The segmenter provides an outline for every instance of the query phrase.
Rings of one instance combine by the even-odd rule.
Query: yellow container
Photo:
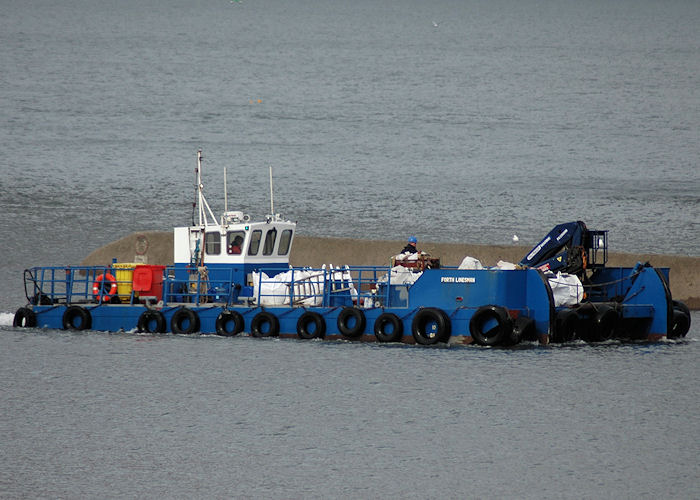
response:
[[[133,272],[136,267],[144,264],[140,263],[114,263],[112,265],[117,283],[117,293],[122,302],[129,302],[133,287]]]

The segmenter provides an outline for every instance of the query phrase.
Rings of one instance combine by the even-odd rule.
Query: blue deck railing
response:
[[[144,301],[161,300],[165,303],[189,303],[196,305],[211,303],[264,305],[280,307],[357,305],[362,307],[385,306],[403,307],[408,305],[396,297],[396,288],[403,286],[392,284],[392,274],[388,266],[347,266],[335,268],[291,268],[284,273],[269,277],[265,275],[253,273],[254,282],[241,285],[233,282],[233,270],[230,277],[222,280],[220,271],[214,281],[205,274],[194,270],[186,279],[175,279],[175,268],[171,265],[163,269],[162,285],[158,288],[159,296],[133,290],[132,275],[135,266],[116,264],[112,266],[35,267],[24,271],[25,294],[30,303],[45,305],[67,303],[86,303],[137,304]]]

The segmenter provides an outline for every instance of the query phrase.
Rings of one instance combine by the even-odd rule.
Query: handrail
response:
[[[195,305],[215,302],[229,304],[250,301],[264,305],[266,297],[279,306],[317,305],[322,306],[345,304],[366,307],[391,307],[391,268],[387,266],[350,266],[322,268],[289,268],[289,277],[282,280],[275,278],[281,271],[269,278],[259,279],[257,294],[244,293],[242,285],[234,283],[234,269],[225,274],[223,280],[220,272],[214,280],[206,274],[195,269],[190,272],[185,279],[177,273],[175,266],[166,266],[163,271],[162,294],[160,298],[164,304],[173,303],[189,303]],[[108,297],[116,302],[134,304],[142,300],[133,289],[133,272],[128,279],[119,271],[133,271],[136,266],[50,266],[29,268],[24,271],[25,296],[30,303],[43,304],[98,303],[98,297]],[[108,283],[116,285],[117,291],[107,287],[108,293],[100,286],[99,293],[95,293],[96,279],[107,274],[111,275]],[[281,284],[285,292],[262,290],[263,286],[272,283]]]

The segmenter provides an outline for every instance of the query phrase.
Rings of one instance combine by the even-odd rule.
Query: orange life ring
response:
[[[98,275],[93,285],[93,295],[98,302],[109,301],[117,292],[117,282],[115,277],[110,273]],[[107,284],[109,281],[109,289],[107,289]]]

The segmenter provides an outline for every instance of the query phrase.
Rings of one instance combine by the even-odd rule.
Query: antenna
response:
[[[198,225],[201,226],[202,224],[202,199],[203,201],[202,189],[203,187],[201,181],[201,163],[203,158],[202,155],[202,150],[200,149],[197,153],[196,183],[197,194],[198,212]]]
[[[201,148],[197,153],[197,164],[195,168],[195,176],[194,189],[195,187],[194,198],[192,204],[192,226],[196,225],[195,224],[195,211],[197,210],[199,191],[199,183],[198,179],[201,160]]]
[[[269,166],[269,171],[270,191],[270,196],[271,216],[275,217],[274,216],[275,212],[274,211],[274,206],[273,187],[272,170],[272,166]]]
[[[224,167],[224,212],[228,212],[227,190],[227,167]]]

